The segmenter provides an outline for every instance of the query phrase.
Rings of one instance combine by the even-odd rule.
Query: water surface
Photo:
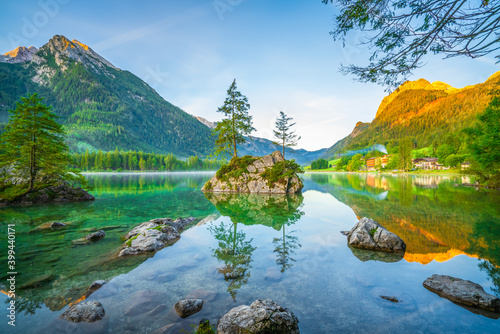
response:
[[[311,173],[304,176],[305,186],[303,193],[293,196],[203,194],[199,189],[213,174],[207,173],[95,174],[87,176],[94,187],[95,202],[0,209],[2,235],[6,236],[6,224],[16,224],[18,305],[21,309],[17,316],[15,329],[7,325],[7,320],[0,321],[0,331],[27,333],[88,332],[119,333],[123,332],[148,333],[172,323],[177,333],[207,317],[213,323],[233,307],[264,298],[271,298],[298,315],[301,333],[328,333],[336,331],[348,333],[480,333],[500,331],[500,322],[495,315],[474,313],[434,294],[423,287],[422,282],[432,274],[446,274],[473,281],[483,286],[486,292],[500,296],[500,224],[499,193],[458,186],[460,180],[441,176],[400,176],[373,174]],[[196,216],[197,222],[184,232],[179,242],[150,256],[116,258],[124,234],[139,223],[155,218]],[[370,217],[403,238],[408,246],[404,257],[350,249],[340,231],[348,230],[362,217]],[[69,305],[85,299],[101,301],[106,312],[105,320],[92,324],[71,324],[56,319]],[[202,311],[185,319],[180,319],[171,308],[179,299],[198,295],[206,300]],[[106,238],[91,244],[82,244],[80,238],[102,227],[106,232]],[[84,296],[87,288],[97,278],[110,282],[88,297]],[[1,251],[2,284],[6,283],[6,252]],[[48,227],[54,220],[66,223],[65,227],[53,230]],[[381,295],[396,297],[401,302],[395,303],[382,299]],[[1,318],[6,319],[6,308],[2,308]],[[8,249],[5,237],[0,247]],[[8,298],[1,294],[2,305]]]

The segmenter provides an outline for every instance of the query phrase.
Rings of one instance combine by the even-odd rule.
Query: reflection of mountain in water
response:
[[[494,232],[495,236],[491,237],[492,230],[477,229],[483,225],[482,216],[499,217],[499,192],[478,192],[468,187],[455,187],[450,177],[414,176],[394,176],[386,174],[354,174],[336,173],[334,174],[310,175],[311,180],[315,182],[314,188],[331,194],[340,201],[350,206],[358,217],[370,217],[401,237],[407,244],[405,259],[410,262],[428,263],[433,260],[441,262],[446,261],[457,255],[464,254],[473,257],[481,257],[499,266],[500,250],[498,244],[500,237],[500,231]],[[382,200],[379,195],[388,191]],[[306,190],[310,183],[306,177]],[[472,240],[482,240],[485,242],[472,242]],[[473,238],[476,230],[480,234]],[[477,251],[480,244],[482,251]]]
[[[209,230],[218,242],[218,247],[212,250],[213,256],[223,263],[217,270],[228,284],[227,290],[235,301],[237,290],[247,283],[250,276],[250,271],[253,251],[257,248],[252,246],[252,239],[247,240],[245,232],[238,230],[238,224],[251,225],[263,225],[282,231],[282,236],[272,240],[275,245],[276,262],[280,267],[281,273],[292,267],[295,261],[292,256],[297,248],[301,247],[296,236],[292,235],[294,231],[287,231],[286,227],[292,225],[299,220],[304,213],[299,210],[303,200],[302,195],[274,195],[205,193],[205,195],[215,206],[221,215],[230,217],[232,224],[222,223],[218,226],[211,226]]]

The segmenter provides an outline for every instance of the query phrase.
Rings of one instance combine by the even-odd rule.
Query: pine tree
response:
[[[245,143],[246,139],[244,135],[248,135],[255,130],[252,125],[252,116],[248,115],[248,110],[250,107],[247,97],[241,94],[237,89],[236,80],[234,80],[227,92],[227,96],[225,100],[224,105],[217,110],[218,112],[223,113],[226,118],[217,123],[216,128],[212,131],[218,136],[215,143],[216,145],[216,155],[228,153],[233,149],[233,157],[237,157],[237,144]]]
[[[296,146],[301,137],[296,135],[295,131],[291,131],[291,127],[297,123],[288,124],[293,118],[289,117],[282,111],[280,111],[280,115],[275,124],[277,130],[273,130],[275,138],[279,140],[272,143],[276,145],[282,146],[282,152],[285,159],[285,148],[290,147]]]
[[[84,154],[83,158],[82,159],[81,167],[85,170],[88,170],[89,166],[89,153],[88,149],[87,149]]]
[[[412,163],[412,142],[410,138],[409,137],[405,137],[400,141],[398,153],[398,167],[400,170],[407,171],[411,169]]]
[[[72,162],[68,152],[68,148],[64,142],[64,132],[61,125],[56,122],[56,115],[52,112],[50,107],[40,103],[43,99],[34,94],[22,97],[20,102],[17,102],[15,110],[10,110],[9,123],[5,126],[5,131],[0,137],[0,168],[4,167],[11,169],[10,176],[14,175],[21,179],[26,180],[28,192],[38,188],[64,181],[79,182],[85,184],[83,177],[75,170],[69,168]]]

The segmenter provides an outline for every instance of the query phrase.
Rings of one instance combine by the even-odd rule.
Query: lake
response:
[[[500,192],[459,186],[459,177],[340,173],[308,173],[303,176],[305,186],[301,194],[292,196],[250,195],[205,195],[199,189],[214,173],[153,173],[149,174],[91,174],[87,176],[94,188],[95,202],[87,203],[56,204],[0,209],[2,286],[0,320],[0,333],[150,333],[174,322],[173,330],[191,332],[202,318],[209,318],[213,324],[233,307],[269,297],[298,316],[301,333],[500,333],[500,321],[497,315],[465,309],[425,289],[421,283],[432,274],[446,274],[478,283],[490,294],[500,295]],[[140,223],[156,218],[196,217],[196,222],[182,233],[180,241],[152,255],[116,258],[123,235]],[[370,217],[401,237],[408,244],[404,257],[349,248],[342,231],[350,230],[360,217]],[[7,224],[15,224],[17,309],[16,327],[7,325]],[[85,299],[101,301],[106,313],[104,320],[91,324],[74,324],[57,319],[70,305]],[[202,297],[205,301],[202,311],[183,320],[173,312],[173,304],[187,296]],[[81,238],[98,229],[105,229],[106,235],[102,240],[89,244],[82,243]],[[86,290],[94,280],[108,280],[107,284],[86,298]],[[65,223],[64,227],[52,230],[49,226],[54,221]],[[399,302],[394,303],[379,296],[395,296]]]

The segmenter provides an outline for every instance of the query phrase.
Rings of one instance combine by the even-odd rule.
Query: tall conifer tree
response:
[[[296,146],[298,141],[302,138],[296,135],[295,131],[291,131],[291,127],[295,125],[296,123],[289,124],[289,122],[293,120],[293,118],[289,117],[282,111],[280,111],[280,115],[275,124],[276,126],[276,130],[273,130],[275,138],[277,138],[277,141],[272,142],[276,145],[282,146],[282,152],[285,159],[285,152],[286,148]]]

